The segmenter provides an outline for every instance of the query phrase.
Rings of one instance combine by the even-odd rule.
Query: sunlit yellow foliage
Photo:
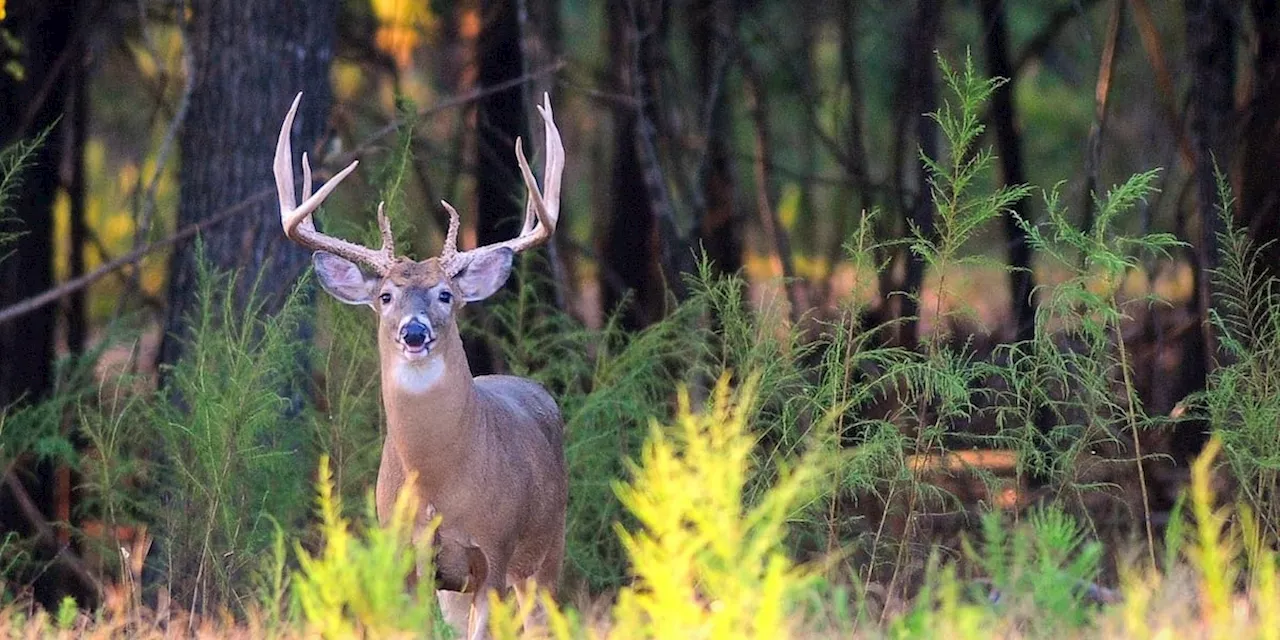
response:
[[[633,482],[615,486],[621,500],[642,526],[635,532],[616,526],[629,556],[634,583],[620,592],[614,611],[614,636],[622,637],[741,638],[779,638],[791,635],[790,607],[815,576],[809,569],[795,566],[783,550],[787,519],[816,476],[815,465],[801,464],[781,477],[756,506],[746,506],[743,492],[753,469],[751,455],[756,443],[746,425],[754,402],[756,381],[753,377],[736,395],[731,392],[727,377],[720,379],[704,412],[693,413],[687,392],[681,392],[676,423],[671,429],[654,425],[637,464],[632,465]]]
[[[798,221],[802,199],[802,192],[799,185],[793,182],[784,184],[778,205],[778,218],[784,229],[790,232],[794,232]]]
[[[330,70],[331,83],[336,101],[345,102],[353,100],[364,86],[364,69],[354,62],[335,58]]]
[[[430,10],[429,3],[406,0],[371,0],[371,6],[379,24],[375,37],[375,44],[381,50],[392,56],[399,68],[403,69],[410,66],[413,52],[421,43],[426,35],[435,27],[436,19]]]
[[[418,500],[409,481],[397,499],[391,517],[385,526],[372,526],[361,537],[352,533],[348,522],[341,514],[340,498],[334,494],[333,478],[327,456],[321,458],[318,487],[324,545],[317,558],[297,544],[300,571],[295,576],[294,590],[310,633],[332,638],[367,637],[417,637],[431,628],[436,617],[433,580],[420,580],[415,591],[406,590],[406,582],[418,567],[424,575],[434,575],[430,545],[418,542],[431,540],[439,521],[438,517],[415,534]]]
[[[1188,502],[1194,520],[1190,540],[1182,549],[1190,565],[1179,568],[1180,573],[1161,574],[1147,568],[1126,570],[1124,577],[1123,603],[1109,624],[1103,624],[1105,637],[1158,638],[1198,637],[1280,639],[1280,593],[1277,582],[1280,570],[1274,546],[1276,541],[1260,524],[1251,508],[1239,503],[1233,508],[1217,506],[1213,487],[1215,463],[1222,444],[1215,436],[1192,466]]]
[[[4,20],[6,16],[5,0],[0,0],[0,21]]]

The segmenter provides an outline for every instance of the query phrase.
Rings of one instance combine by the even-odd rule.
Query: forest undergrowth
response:
[[[499,295],[463,327],[468,338],[487,340],[507,370],[542,382],[563,408],[570,482],[565,578],[558,597],[496,598],[490,629],[494,637],[768,637],[1215,636],[1280,637],[1280,496],[1280,367],[1280,302],[1243,230],[1222,237],[1214,327],[1222,345],[1222,363],[1177,419],[1145,410],[1125,329],[1132,312],[1164,301],[1121,295],[1123,279],[1149,259],[1169,259],[1181,243],[1170,234],[1127,234],[1121,223],[1155,188],[1158,171],[1139,173],[1096,197],[1093,227],[1080,230],[1053,188],[1044,193],[1044,220],[1018,220],[1040,259],[1069,275],[1041,290],[1032,339],[984,349],[968,334],[962,282],[970,266],[994,262],[968,250],[975,236],[1038,191],[1028,186],[992,187],[992,152],[979,146],[983,106],[999,83],[939,59],[948,97],[934,116],[948,144],[944,158],[923,158],[937,212],[935,233],[913,228],[903,241],[875,237],[875,212],[862,212],[845,255],[874,288],[879,250],[895,243],[924,262],[940,283],[931,298],[915,300],[930,329],[914,346],[891,339],[904,319],[876,325],[857,291],[842,308],[791,325],[783,309],[752,306],[743,279],[703,262],[688,279],[689,296],[647,329],[629,334],[613,319],[591,330],[543,297],[539,259],[522,259],[517,288]],[[0,412],[0,463],[43,458],[73,468],[80,480],[75,524],[59,523],[103,593],[96,607],[34,605],[24,588],[51,565],[35,559],[31,540],[11,534],[0,545],[5,600],[0,634],[78,636],[435,637],[444,635],[429,589],[405,587],[413,567],[431,563],[430,549],[410,544],[414,495],[403,495],[388,526],[374,525],[370,495],[383,433],[374,335],[364,311],[312,299],[304,280],[275,317],[231,304],[236,275],[203,270],[192,341],[159,390],[148,380],[94,375],[102,348],[137,339],[128,319],[109,330],[101,348],[62,363],[52,399]],[[1176,503],[1158,519],[1150,495],[1151,437],[1189,419],[1204,420],[1212,436]],[[4,151],[1,215],[29,147]],[[408,164],[408,145],[388,162],[391,179]],[[303,321],[315,323],[315,341],[292,338]],[[1230,222],[1231,198],[1224,185],[1220,214]]]

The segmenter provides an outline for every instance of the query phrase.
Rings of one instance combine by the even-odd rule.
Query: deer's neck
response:
[[[455,330],[441,336],[438,356],[419,362],[410,362],[395,354],[384,354],[382,370],[382,389],[388,424],[388,438],[407,469],[416,472],[420,483],[429,488],[447,480],[474,449],[469,444],[479,436],[480,420],[477,394],[461,341]]]

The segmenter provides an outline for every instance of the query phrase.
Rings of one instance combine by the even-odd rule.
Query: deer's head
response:
[[[539,109],[545,124],[546,152],[544,171],[545,194],[539,190],[518,138],[514,150],[529,194],[522,232],[514,239],[465,251],[456,250],[460,215],[446,202],[442,202],[451,219],[441,254],[418,262],[395,254],[393,236],[381,203],[377,211],[382,244],[378,251],[318,232],[311,215],[335,187],[359,165],[356,160],[324,184],[315,194],[311,194],[311,172],[306,153],[302,154],[303,180],[303,204],[295,203],[290,130],[302,94],[297,95],[284,121],[276,148],[274,168],[284,234],[303,246],[314,250],[313,263],[321,285],[331,295],[345,304],[369,305],[379,317],[379,345],[385,365],[389,357],[405,363],[425,363],[438,357],[443,346],[457,343],[456,312],[467,303],[483,300],[499,290],[508,278],[515,253],[540,245],[552,236],[558,220],[560,184],[565,154],[547,95]]]

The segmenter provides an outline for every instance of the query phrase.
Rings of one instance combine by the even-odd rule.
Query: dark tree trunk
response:
[[[698,235],[702,250],[718,273],[735,274],[743,266],[742,251],[742,223],[734,201],[735,186],[729,149],[730,125],[730,94],[725,90],[730,42],[735,30],[736,11],[731,0],[700,0],[690,5],[689,36],[694,46],[700,95],[700,113],[709,114],[708,122],[706,156],[701,168],[699,178],[704,208],[699,215]]]
[[[938,132],[936,123],[926,114],[937,110],[936,64],[933,54],[942,12],[939,4],[929,0],[921,0],[917,5],[912,20],[908,57],[908,85],[905,99],[910,106],[910,114],[914,118],[916,138],[920,151],[931,158],[939,158]],[[922,258],[909,252],[904,287],[906,295],[902,297],[902,317],[906,319],[902,324],[899,343],[912,347],[918,342],[919,302],[926,266]],[[909,220],[926,238],[935,236],[935,212],[925,168],[912,152],[912,164],[916,172],[916,198],[909,213]]]
[[[1239,223],[1246,226],[1256,247],[1269,243],[1256,266],[1273,276],[1280,276],[1280,185],[1275,178],[1280,162],[1280,4],[1272,0],[1251,0],[1249,5],[1256,27],[1258,41],[1252,65],[1253,91],[1244,122],[1240,202],[1237,214]]]
[[[652,198],[648,197],[648,190],[637,132],[641,126],[640,109],[648,110],[650,123],[656,121],[652,113],[657,92],[650,82],[654,77],[647,65],[653,58],[646,53],[653,47],[652,40],[659,37],[655,3],[611,0],[608,5],[611,70],[617,95],[627,97],[642,96],[646,99],[639,105],[625,99],[615,104],[613,119],[613,166],[611,184],[612,209],[601,251],[603,264],[601,285],[605,311],[610,314],[629,295],[620,323],[624,328],[632,330],[644,327],[662,316],[664,305],[663,275],[658,257],[659,240]]]
[[[491,244],[515,237],[521,230],[525,208],[525,188],[514,157],[514,144],[517,137],[523,138],[526,157],[536,166],[534,148],[530,145],[521,87],[514,87],[479,100],[475,126],[477,161],[476,186],[476,231],[477,245]],[[524,70],[518,14],[518,0],[484,0],[481,4],[482,24],[477,44],[478,82],[480,87],[491,86],[520,77]],[[475,374],[493,373],[497,369],[492,349],[480,339],[470,339],[466,344],[469,362]],[[505,286],[511,291],[520,286],[514,273]]]
[[[562,32],[560,14],[560,0],[517,0],[523,72],[530,74],[550,66],[559,60],[562,49]],[[542,122],[536,107],[542,104],[544,94],[550,95],[554,108],[564,104],[564,95],[558,95],[555,90],[557,76],[553,74],[540,74],[521,85],[523,96],[523,106],[529,135],[526,139],[526,151],[537,150],[536,156],[541,159],[545,151]],[[549,280],[548,286],[539,288],[537,294],[540,300],[550,303],[563,310],[567,308],[567,292],[573,281],[562,258],[557,234],[552,236],[539,254],[539,264],[547,264]],[[535,176],[542,180],[542,162],[533,164]],[[562,219],[564,210],[562,201]]]
[[[75,1],[50,2],[29,0],[9,4],[4,26],[23,46],[22,52],[12,60],[22,69],[21,79],[6,71],[0,71],[0,147],[36,136],[63,117],[68,82],[53,75],[60,58],[70,54]],[[66,129],[65,120],[48,136],[22,174],[22,187],[16,191],[11,205],[17,217],[13,230],[23,233],[9,249],[13,252],[0,265],[0,309],[50,288],[53,283],[52,259],[53,205],[60,182],[60,166],[64,145],[60,137]],[[21,320],[0,325],[0,408],[22,399],[38,400],[51,388],[56,306],[46,306],[24,316]]]
[[[1005,83],[996,89],[992,97],[992,115],[1003,180],[1007,186],[1019,185],[1027,182],[1022,159],[1022,149],[1014,103],[1016,76],[1009,59],[1007,27],[1004,4],[1001,0],[982,0],[981,8],[986,39],[988,76],[1008,79]],[[1025,220],[1030,220],[1031,213],[1028,199],[1023,199],[1014,204],[1013,211],[1005,215],[1004,224],[1008,249],[1009,264],[1013,269],[1010,274],[1012,314],[1016,324],[1016,340],[1027,341],[1033,339],[1035,318],[1034,277],[1031,268],[1031,252],[1026,233],[1016,221],[1014,213]]]
[[[67,88],[72,84],[66,78],[77,62],[73,45],[78,3],[74,0],[22,0],[8,3],[8,16],[1,25],[23,46],[17,54],[0,54],[0,147],[37,136],[63,118],[32,157],[32,162],[21,174],[22,185],[10,203],[17,219],[7,230],[23,233],[5,252],[9,256],[0,262],[0,309],[44,291],[53,286],[53,206],[60,183],[60,169],[67,123],[65,112]],[[0,411],[16,403],[40,401],[52,390],[56,308],[52,304],[25,315],[21,320],[0,325]],[[45,520],[54,517],[56,496],[52,464],[22,462],[12,470]],[[36,532],[16,501],[21,498],[7,485],[0,492],[0,528],[25,534]],[[36,597],[47,606],[55,605],[63,591],[60,569],[40,574],[35,584]],[[51,558],[54,550],[41,548],[34,559],[38,562]],[[10,61],[23,71],[20,77],[4,69]]]
[[[1211,274],[1218,266],[1218,237],[1226,228],[1218,212],[1215,165],[1225,174],[1228,169],[1231,151],[1231,121],[1234,111],[1235,38],[1239,4],[1236,0],[1185,0],[1188,54],[1192,73],[1191,96],[1191,141],[1195,156],[1194,178],[1197,214],[1200,221],[1200,236],[1197,243],[1196,288],[1201,331],[1203,361],[1195,387],[1203,389],[1205,377],[1215,368],[1218,356],[1217,338],[1208,319],[1210,310],[1215,306]],[[1184,430],[1175,438],[1173,456],[1177,459],[1187,459],[1201,449],[1208,436],[1203,428],[1194,431]]]
[[[286,239],[281,230],[271,171],[275,137],[293,96],[301,90],[304,94],[295,122],[293,149],[310,151],[312,159],[320,157],[314,150],[325,128],[330,102],[329,69],[333,51],[337,0],[260,2],[236,0],[195,0],[187,33],[192,50],[194,86],[181,139],[179,228],[203,220],[231,205],[257,196],[251,212],[224,222],[203,234],[206,257],[219,270],[240,270],[237,304],[243,305],[248,291],[261,272],[271,276],[261,279],[258,295],[265,296],[265,313],[274,313],[309,262],[309,253]],[[187,336],[188,316],[195,309],[196,255],[191,242],[175,247],[170,267],[169,310],[160,355],[161,362],[172,364],[179,359]],[[300,162],[295,157],[295,175],[301,175]]]
[[[517,137],[524,138],[526,156],[532,159],[535,149],[529,145],[521,88],[515,87],[489,96],[479,101],[476,120],[477,150],[477,244],[482,245],[510,239],[519,233],[524,215],[525,189],[515,161],[514,144]],[[516,0],[485,0],[482,4],[482,26],[478,42],[479,86],[491,86],[520,77],[523,71]]]

